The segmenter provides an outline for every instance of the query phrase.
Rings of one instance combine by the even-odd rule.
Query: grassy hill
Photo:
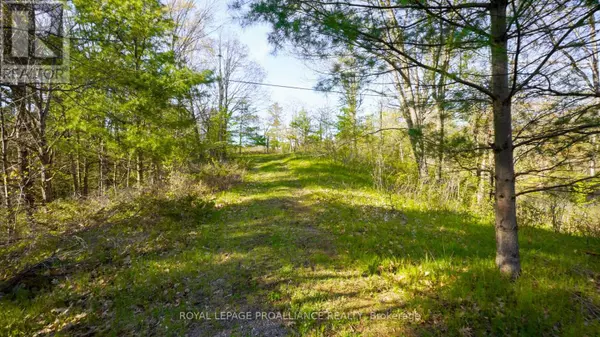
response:
[[[370,176],[324,159],[275,155],[253,155],[243,182],[224,191],[196,196],[154,191],[97,208],[87,222],[54,231],[52,235],[23,240],[13,245],[0,247],[0,290],[0,336],[56,335],[61,336],[152,336],[430,336],[548,335],[565,336],[600,336],[600,257],[589,253],[600,252],[600,240],[564,235],[521,224],[520,239],[524,274],[515,283],[501,277],[494,264],[495,249],[493,221],[466,212],[439,207],[426,201],[407,200],[401,195],[382,194],[372,188]],[[55,206],[56,217],[63,213]],[[253,319],[241,316],[248,311]]]

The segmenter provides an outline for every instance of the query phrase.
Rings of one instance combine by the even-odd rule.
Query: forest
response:
[[[0,336],[600,336],[600,31],[600,2],[587,0],[0,0]],[[295,77],[303,72],[310,74],[309,85]]]

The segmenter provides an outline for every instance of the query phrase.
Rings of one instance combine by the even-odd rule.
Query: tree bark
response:
[[[267,135],[267,137],[265,137],[266,143],[266,153],[269,154],[269,147],[270,143],[270,139]]]
[[[434,90],[435,106],[438,115],[439,127],[439,138],[437,160],[437,172],[436,177],[438,182],[442,182],[443,175],[445,143],[446,131],[445,127],[446,119],[446,76],[442,74],[438,74],[439,78],[436,89]],[[440,22],[439,31],[440,31],[439,40],[440,46],[438,50],[435,54],[435,64],[445,72],[447,72],[450,65],[451,50],[444,31],[443,22]]]
[[[53,191],[52,184],[51,167],[53,159],[52,158],[52,154],[44,152],[40,157],[40,181],[41,183],[42,201],[44,205],[53,201]]]
[[[32,217],[35,199],[32,193],[32,189],[33,181],[31,180],[30,173],[29,152],[25,145],[19,143],[18,148],[18,159],[19,175],[21,194],[21,199],[24,203],[28,217]],[[16,136],[19,138],[20,134]]]
[[[399,95],[399,102],[401,105],[400,112],[406,123],[408,128],[408,136],[417,168],[418,176],[419,180],[427,179],[428,171],[425,158],[424,147],[422,136],[422,126],[418,123],[420,118],[412,119],[413,111],[415,116],[420,113],[413,107],[411,113],[411,101],[407,99],[402,86],[402,82],[399,76],[399,72],[395,72],[394,77],[395,85]],[[406,82],[405,85],[410,87],[412,85],[408,76],[405,73],[403,77]]]
[[[163,172],[161,160],[157,158],[153,158],[152,160],[153,172],[151,185],[159,185],[161,184],[163,179],[163,175],[162,170]]]
[[[481,163],[477,173],[478,179],[478,185],[476,197],[476,201],[477,205],[481,206],[483,204],[486,192],[485,193],[486,178],[487,174],[486,172],[488,168],[488,151],[481,156]]]
[[[41,122],[40,132],[39,149],[38,149],[40,164],[40,176],[41,182],[42,200],[44,204],[52,202],[54,198],[53,192],[52,179],[52,167],[54,159],[53,151],[48,144],[46,137],[45,124],[45,120]]]
[[[105,191],[105,170],[106,172],[105,165],[106,165],[103,151],[103,145],[104,147],[103,141],[100,141],[98,155],[99,164],[98,167],[98,175],[99,173],[98,182],[98,194],[100,195],[104,195]]]
[[[138,189],[144,182],[144,171],[143,154],[139,150],[136,157],[136,167],[137,175],[136,180]]]
[[[438,112],[439,122],[439,133],[440,131],[439,138],[438,148],[437,165],[437,169],[436,178],[438,182],[441,182],[443,177],[444,156],[445,146],[445,113],[443,103],[443,101],[439,101],[436,103],[437,107],[436,108]]]
[[[20,191],[19,195],[18,204],[24,204],[29,224],[33,223],[33,210],[35,203],[35,199],[32,192],[33,182],[30,173],[30,164],[29,151],[26,142],[27,127],[25,125],[25,121],[27,110],[28,98],[27,87],[23,86],[16,86],[11,88],[14,94],[14,101],[17,107],[16,135],[17,145],[17,155],[19,186]]]
[[[495,196],[495,221],[497,250],[496,257],[496,263],[501,272],[514,278],[521,273],[518,237],[518,229],[516,215],[516,201],[512,133],[511,100],[511,93],[509,87],[509,83],[507,39],[507,0],[496,0],[491,2],[490,10],[491,24],[492,88],[495,137],[494,142],[496,183]]]
[[[89,164],[87,158],[88,157],[84,157],[83,162],[83,166],[82,181],[81,186],[82,184],[82,195],[83,197],[87,197],[89,193]]]
[[[239,152],[240,156],[242,154],[243,138],[243,126],[244,128],[243,121],[243,117],[244,119],[243,115],[240,119],[239,136]]]
[[[11,182],[9,174],[9,170],[10,164],[8,158],[8,152],[7,125],[3,108],[0,105],[0,123],[1,139],[2,161],[3,195],[3,202],[7,212],[7,224],[8,228],[7,239],[9,243],[14,237],[16,230],[16,220],[14,216],[14,212],[11,197],[11,187],[10,189]]]
[[[79,163],[76,159],[77,157],[72,153],[70,153],[69,158],[70,164],[70,168],[72,179],[73,197],[77,198],[79,194],[79,188],[78,167]]]
[[[589,176],[593,178],[596,174],[596,169],[597,165],[596,158],[599,148],[598,149],[597,139],[597,135],[594,135],[591,139],[590,141],[592,146],[592,153],[589,165]]]
[[[79,132],[76,131],[76,138],[77,146],[76,148],[75,159],[76,177],[77,183],[73,184],[77,187],[76,194],[77,198],[83,195],[82,190],[83,182],[82,178],[81,161],[81,155],[79,149],[80,144],[81,146],[81,141],[80,137]]]
[[[131,169],[132,153],[131,152],[128,156],[126,170],[126,188],[128,188],[130,187]]]
[[[117,192],[118,188],[118,159],[115,159],[113,165],[113,188],[115,193]]]

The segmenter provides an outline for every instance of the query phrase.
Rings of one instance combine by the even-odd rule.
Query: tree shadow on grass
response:
[[[584,277],[571,274],[577,267],[592,271],[599,265],[584,254],[568,252],[585,246],[585,239],[532,228],[523,231],[525,240],[522,246],[525,274],[516,284],[502,278],[493,265],[495,249],[494,228],[462,213],[447,211],[396,211],[380,207],[363,206],[360,210],[339,201],[319,201],[318,206],[311,204],[310,194],[294,198],[254,200],[224,208],[223,212],[236,213],[237,209],[253,209],[271,213],[277,208],[283,212],[280,216],[256,223],[229,223],[229,227],[251,232],[253,227],[262,228],[262,237],[236,236],[230,239],[230,245],[222,248],[248,255],[242,261],[250,261],[256,250],[267,249],[266,258],[271,262],[254,271],[259,292],[276,293],[269,302],[278,310],[291,312],[318,311],[324,310],[356,313],[357,307],[364,316],[383,314],[409,314],[416,310],[422,317],[419,321],[386,320],[348,321],[299,321],[291,328],[303,334],[325,331],[326,335],[339,333],[340,329],[357,330],[376,335],[390,333],[455,335],[468,333],[497,335],[526,333],[538,330],[548,332],[597,331],[597,326],[579,329],[577,324],[591,319],[597,310],[592,302],[586,302],[591,309],[576,311],[571,309],[579,303],[575,295],[587,281]],[[285,213],[290,207],[278,207],[295,202],[310,210],[296,215]],[[556,250],[554,244],[540,245],[538,240],[561,243],[563,250]],[[553,310],[560,314],[548,314]]]
[[[375,330],[363,327],[363,332],[378,334],[385,332],[425,334],[480,335],[530,334],[536,331],[543,331],[547,334],[574,334],[598,332],[597,315],[598,301],[594,288],[598,281],[598,260],[584,253],[584,249],[600,247],[598,239],[587,239],[571,235],[557,234],[543,229],[524,227],[521,231],[521,246],[524,274],[519,281],[513,283],[500,276],[493,264],[495,250],[494,227],[466,213],[443,210],[416,211],[411,209],[393,210],[384,207],[356,206],[337,199],[320,199],[317,206],[313,205],[312,219],[305,223],[317,228],[323,237],[334,238],[333,243],[325,239],[321,245],[328,248],[335,247],[335,254],[307,256],[309,268],[297,261],[287,260],[296,270],[290,276],[280,272],[277,289],[284,293],[280,305],[289,310],[314,310],[314,299],[323,295],[300,295],[309,292],[318,284],[331,281],[333,287],[342,287],[340,279],[354,280],[357,285],[364,278],[376,283],[380,278],[384,290],[393,289],[398,293],[408,292],[412,300],[403,300],[380,309],[377,304],[358,305],[377,313],[413,310],[419,311],[423,319],[418,322],[389,322],[389,331],[374,323]],[[340,334],[340,322],[310,322],[297,331],[307,333],[325,330],[329,334]],[[314,178],[301,178],[312,173],[324,172],[322,167],[315,170],[305,170],[300,179],[280,182],[285,185],[290,184],[305,186],[314,182]],[[314,272],[324,269],[337,274],[341,271],[358,269],[359,273],[349,277],[323,277]],[[332,188],[361,180],[345,174],[333,180]],[[334,301],[324,298],[321,308],[344,308]],[[373,296],[386,291],[379,289],[370,292],[368,287],[358,293]],[[277,186],[277,180],[265,183],[265,188],[272,189]],[[350,296],[349,302],[366,300],[360,296]],[[352,323],[347,323],[348,331],[357,329]],[[250,201],[255,206],[264,201]],[[298,199],[310,199],[309,195]]]
[[[320,198],[316,203],[310,194],[296,197],[298,204],[308,205],[311,210],[309,220],[299,222],[299,226],[310,226],[312,234],[318,233],[311,241],[321,252],[308,253],[297,241],[286,241],[284,246],[291,254],[276,253],[279,257],[292,256],[296,258],[284,258],[278,265],[289,266],[289,270],[272,268],[261,270],[269,276],[263,284],[278,294],[271,303],[283,311],[337,310],[351,312],[358,307],[366,315],[418,312],[422,319],[410,321],[394,319],[368,321],[300,321],[292,328],[302,334],[342,334],[346,331],[360,331],[367,335],[405,334],[430,335],[528,335],[539,331],[549,334],[581,334],[598,332],[598,325],[594,319],[598,302],[587,279],[590,274],[598,282],[598,261],[582,252],[585,247],[598,247],[598,240],[555,233],[541,229],[524,227],[521,231],[521,246],[524,274],[515,284],[501,277],[493,264],[495,251],[494,228],[467,213],[442,210],[391,209],[366,205],[359,207],[336,198]],[[271,190],[283,187],[309,186],[317,181],[319,186],[346,190],[348,186],[367,186],[365,174],[346,172],[335,175],[328,163],[306,167],[290,167],[299,178],[284,178],[256,184],[257,189]],[[278,209],[278,204],[285,205],[279,197],[233,205],[231,209]],[[270,230],[271,236],[291,225],[293,213],[283,218]],[[354,289],[351,296],[338,296],[344,288]],[[579,310],[582,296],[594,298],[584,300],[586,309]]]
[[[86,249],[72,250],[61,263],[70,273],[30,297],[1,298],[11,330],[27,336],[46,328],[47,333],[72,336],[93,335],[187,335],[191,336],[240,335],[271,336],[296,334],[305,335],[528,335],[537,331],[549,335],[598,333],[596,280],[599,262],[581,251],[599,241],[525,227],[521,232],[524,275],[514,283],[502,278],[493,265],[495,247],[493,227],[465,213],[432,209],[428,211],[353,203],[348,186],[368,187],[365,174],[342,172],[326,163],[300,163],[283,156],[277,162],[265,160],[259,172],[279,173],[267,181],[257,181],[234,188],[231,193],[247,196],[214,209],[206,209],[179,199],[150,204],[135,216],[122,223],[106,224],[76,233],[87,245]],[[331,312],[361,314],[360,318],[279,320],[230,320],[181,319],[180,313],[188,311],[213,313],[218,312],[270,311],[294,313]],[[315,193],[302,189],[315,185],[330,188],[332,193]],[[42,318],[35,324],[11,315],[36,315]]]

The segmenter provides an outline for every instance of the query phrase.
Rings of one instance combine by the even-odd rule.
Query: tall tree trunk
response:
[[[160,160],[161,159],[156,158],[153,160],[154,170],[154,179],[153,183],[156,184],[161,184],[163,180],[163,173],[162,164]]]
[[[73,197],[77,197],[79,193],[79,186],[78,171],[77,167],[78,163],[77,164],[76,158],[72,153],[69,158],[70,162],[70,168],[72,179]]]
[[[99,165],[98,171],[99,175],[99,194],[104,195],[109,187],[110,185],[110,178],[109,165],[105,151],[105,146],[104,141],[101,141],[99,147],[98,155]]]
[[[98,177],[98,194],[103,196],[104,192],[104,164],[105,166],[104,159],[102,153],[102,143],[101,141],[100,146],[98,153],[98,158],[99,162],[98,169],[99,176]]]
[[[600,71],[598,62],[598,56],[599,48],[597,38],[597,33],[595,16],[591,15],[589,20],[590,34],[590,40],[592,44],[592,52],[590,55],[591,59],[592,77],[592,83],[594,92],[600,93]],[[598,148],[597,139],[597,135],[593,135],[590,140],[592,148],[592,152],[589,164],[589,175],[592,177],[596,175],[597,159]]]
[[[377,180],[378,188],[383,189],[384,187],[384,181],[383,177],[384,167],[384,147],[385,143],[384,132],[385,131],[380,131],[379,134],[378,150],[377,167],[376,166]],[[379,114],[379,122],[378,129],[383,130],[384,126],[383,117],[383,103],[380,103]]]
[[[77,144],[75,159],[76,175],[77,183],[75,184],[78,187],[76,193],[78,197],[83,195],[82,190],[83,183],[82,178],[81,159],[81,155],[79,149],[80,144],[81,146],[81,142],[79,132],[76,131],[76,141],[78,145]]]
[[[593,135],[591,139],[592,151],[592,153],[589,165],[589,173],[590,177],[594,177],[596,174],[596,170],[597,164],[596,159],[599,148],[598,144],[597,143],[597,135]]]
[[[486,192],[486,178],[491,175],[489,166],[490,160],[490,153],[486,151],[486,152],[482,154],[480,167],[478,169],[478,185],[476,197],[476,203],[481,206],[485,200]],[[493,178],[490,179],[493,180]]]
[[[439,138],[438,148],[437,163],[437,170],[436,177],[438,182],[442,181],[443,175],[444,156],[445,144],[445,115],[443,103],[442,101],[437,101],[437,108],[439,120],[439,133],[440,131]]]
[[[408,127],[408,134],[412,152],[417,166],[418,179],[421,180],[427,179],[428,175],[427,163],[425,156],[423,140],[422,115],[421,107],[417,106],[420,99],[418,99],[419,93],[414,91],[415,86],[412,78],[414,73],[410,71],[411,67],[403,58],[397,59],[391,58],[386,60],[394,72],[394,84],[398,92],[401,109],[401,113]],[[405,53],[404,36],[400,33],[396,33],[388,35],[388,42],[396,44]],[[391,8],[387,12],[388,18],[394,26],[401,26],[392,7],[392,1],[387,0],[380,3]],[[396,64],[400,63],[400,67]]]
[[[35,203],[35,199],[32,192],[33,182],[30,175],[30,163],[29,152],[26,146],[22,144],[18,144],[18,156],[19,178],[20,182],[19,185],[21,191],[20,196],[26,210],[30,222],[32,219],[33,214],[33,210]],[[21,137],[22,129],[17,138]]]
[[[428,176],[428,171],[427,164],[425,156],[424,148],[424,144],[422,138],[422,130],[419,126],[419,129],[409,129],[409,137],[411,145],[415,159],[417,167],[417,171],[419,180],[427,180]]]
[[[493,0],[490,6],[491,27],[492,83],[494,124],[495,134],[494,144],[495,160],[496,187],[495,194],[496,242],[497,246],[496,263],[501,272],[516,278],[521,272],[519,251],[517,217],[516,219],[516,200],[512,132],[511,101],[511,93],[509,87],[509,83],[507,39],[507,0]]]
[[[350,106],[350,110],[352,126],[352,132],[353,152],[352,157],[353,159],[358,157],[358,128],[357,111],[358,105],[356,102],[356,97],[357,93],[353,90],[353,95],[352,102]]]
[[[491,173],[492,169],[491,164],[493,155],[494,154],[486,150],[480,150],[480,154],[481,162],[477,172],[478,180],[478,187],[476,196],[476,200],[477,204],[481,206],[485,200],[486,194],[486,180],[489,179],[490,189],[493,189],[493,174]],[[481,132],[483,140],[480,142],[476,140],[476,143],[490,144],[492,137],[492,131],[490,127],[490,121],[488,117],[487,118],[488,113],[486,112],[483,124],[483,129]],[[488,192],[487,195],[493,196],[493,192]]]
[[[78,163],[76,159],[78,157],[73,153],[77,153],[77,147],[74,143],[74,138],[70,131],[67,134],[68,141],[72,149],[76,149],[71,151],[70,151],[68,156],[70,167],[69,167],[71,175],[72,182],[73,196],[75,199],[79,193],[79,188],[78,169],[77,167]]]
[[[446,102],[446,75],[440,74],[436,89],[434,89],[435,107],[437,111],[439,124],[439,137],[437,159],[437,168],[436,177],[438,182],[442,181],[443,175],[445,143]],[[440,45],[434,56],[436,67],[440,68],[445,72],[447,72],[450,65],[451,52],[451,48],[448,43],[443,25],[443,22],[440,21],[439,34]]]
[[[126,188],[128,188],[130,187],[131,171],[132,154],[131,152],[128,156],[127,162],[126,173]]]
[[[42,197],[42,202],[45,204],[52,202],[53,198],[52,177],[50,168],[52,164],[53,159],[51,153],[44,151],[40,156],[40,177]]]
[[[139,188],[144,182],[144,171],[143,154],[139,150],[136,157],[136,169],[137,175],[136,179],[137,185]]]
[[[422,126],[418,122],[418,117],[415,121],[412,116],[413,114],[417,115],[417,113],[409,107],[410,103],[405,94],[402,88],[402,83],[397,71],[394,78],[396,87],[400,97],[399,101],[402,106],[400,112],[406,123],[408,128],[408,135],[411,147],[417,168],[417,171],[419,180],[427,178],[427,170],[423,143],[422,134]],[[408,82],[408,77],[404,79]],[[410,82],[405,85],[411,85]]]
[[[242,154],[243,138],[243,124],[242,120],[240,120],[239,135],[239,152],[240,156]]]
[[[14,211],[11,198],[11,189],[10,187],[11,183],[9,171],[10,164],[8,158],[8,153],[7,124],[5,118],[4,109],[0,105],[0,127],[2,164],[2,168],[3,198],[3,203],[7,213],[7,217],[6,221],[8,228],[7,239],[9,243],[14,237],[16,230],[16,220],[14,215]]]
[[[53,193],[52,178],[52,166],[54,158],[53,151],[48,144],[46,133],[46,119],[47,113],[42,114],[40,111],[39,133],[38,148],[38,153],[40,164],[40,177],[42,197],[42,202],[45,204],[52,202],[54,197]]]
[[[16,130],[17,148],[17,157],[19,184],[20,193],[18,202],[23,205],[26,211],[27,217],[30,224],[33,222],[33,211],[35,203],[35,199],[32,192],[33,182],[30,175],[30,164],[29,151],[26,142],[27,127],[25,125],[25,120],[27,112],[27,101],[30,99],[27,94],[27,87],[23,86],[16,86],[11,88],[14,94],[14,98],[17,108],[17,123],[18,125]]]
[[[113,188],[115,193],[117,193],[118,187],[118,160],[116,157],[113,164]]]
[[[82,196],[86,198],[89,194],[89,164],[87,158],[88,157],[84,157],[82,167],[83,165],[82,180],[82,184],[81,182],[82,188]]]
[[[227,156],[228,134],[227,130],[228,120],[225,115],[227,113],[223,113],[220,124],[219,129],[219,133],[218,140],[219,144],[218,155],[219,160],[223,161]]]
[[[269,151],[270,139],[267,135],[265,138],[266,144],[266,153],[269,154]]]

